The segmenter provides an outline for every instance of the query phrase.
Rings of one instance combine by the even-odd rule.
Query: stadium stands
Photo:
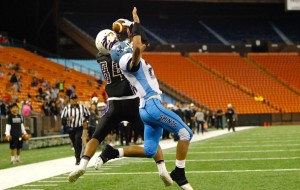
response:
[[[291,91],[262,70],[258,68],[250,62],[243,58],[238,54],[194,54],[196,53],[190,55],[195,58],[200,62],[221,73],[225,77],[229,77],[238,84],[245,86],[253,92],[255,96],[261,96],[267,101],[271,104],[278,108],[283,112],[299,112],[300,96]]]
[[[248,57],[252,59],[259,64],[265,69],[272,73],[274,76],[278,77],[278,79],[282,80],[287,84],[289,85],[297,91],[300,92],[300,74],[299,76],[300,68],[300,58],[299,54],[295,53],[259,53],[261,54],[255,53],[250,53],[249,52]]]
[[[273,43],[283,43],[283,41],[275,32],[270,25],[269,20],[260,18],[253,17],[239,18],[227,17],[213,18],[203,19],[204,22],[223,37],[232,44],[242,44],[251,43],[251,41],[262,40],[269,41]]]
[[[151,43],[170,44],[180,44],[184,43],[195,44],[223,44],[215,35],[219,35],[230,43],[236,45],[241,44],[250,43],[256,40],[261,40],[273,43],[286,43],[282,37],[277,33],[273,27],[274,25],[285,36],[290,37],[291,42],[295,44],[300,42],[300,37],[296,31],[300,28],[299,24],[291,25],[293,22],[289,17],[273,18],[256,17],[256,15],[250,15],[246,17],[232,17],[220,16],[208,17],[201,15],[190,15],[179,13],[178,14],[148,15],[143,16],[143,26],[150,32],[147,32]],[[94,38],[101,29],[107,28],[111,28],[111,23],[118,18],[112,15],[105,15],[86,13],[78,13],[76,14],[64,14],[64,18],[65,18]],[[203,22],[205,25],[216,33],[212,32],[199,23]]]
[[[235,107],[238,113],[242,114],[255,113],[274,113],[278,112],[273,108],[262,103],[254,101],[254,98],[236,88],[214,75],[212,73],[193,63],[189,60],[183,57],[178,53],[146,53],[142,56],[154,67],[157,77],[161,80],[172,86],[176,89],[191,97],[210,108],[215,110],[219,108],[225,109],[228,103],[232,103]]]
[[[31,84],[33,76],[35,76],[39,79],[43,78],[47,81],[52,85],[56,84],[58,80],[65,81],[64,86],[66,90],[69,86],[73,85],[77,86],[75,91],[79,97],[79,100],[84,101],[90,101],[90,98],[93,91],[98,87],[94,77],[71,69],[67,69],[63,66],[40,56],[25,50],[21,48],[5,47],[1,47],[0,52],[0,60],[4,67],[10,63],[20,63],[20,72],[16,72],[17,75],[22,76],[21,85],[22,83],[21,92],[17,94],[21,101],[26,101],[29,93],[34,98],[38,93],[38,87],[32,87]],[[1,81],[1,97],[3,97],[6,92],[12,93],[11,88],[7,89],[6,87],[9,86],[9,78],[7,75],[10,71],[12,73],[14,72],[7,69],[5,69],[6,75]],[[35,111],[40,111],[41,105],[44,103],[37,101],[33,98],[31,99],[33,107]],[[104,88],[102,87],[99,91],[98,95],[99,101],[104,101],[100,95]],[[89,80],[91,81],[91,86],[86,82]]]
[[[174,44],[183,43],[200,43],[219,44],[221,43],[217,38],[210,33],[202,26],[198,22],[197,17],[189,15],[171,15],[167,16],[153,16],[143,17],[143,26],[164,40],[169,44],[176,43]],[[159,26],[156,24],[159,23]],[[158,27],[163,26],[165,27]]]
[[[193,53],[189,54],[190,58],[183,57],[180,53],[151,53],[147,52],[143,56],[146,60],[150,62],[155,69],[157,77],[162,81],[207,107],[214,110],[220,107],[224,109],[228,103],[232,103],[240,114],[261,113],[275,113],[282,112],[287,113],[299,112],[300,96],[276,80],[262,69],[251,63],[251,61],[241,57],[239,54],[229,53],[215,54],[211,53],[207,54]],[[35,96],[38,94],[37,87],[31,87],[31,82],[34,74],[27,71],[34,70],[37,78],[44,78],[54,85],[58,79],[66,81],[65,88],[75,83],[77,94],[81,100],[89,100],[92,91],[97,87],[95,82],[90,87],[87,83],[87,80],[96,81],[90,76],[71,69],[67,71],[64,66],[55,63],[23,49],[6,47],[7,48],[1,48],[0,59],[4,67],[10,63],[19,63],[22,71],[17,74],[22,76],[22,90],[18,97],[22,100],[26,100],[28,94]],[[299,77],[297,72],[299,68],[298,64],[300,59],[298,54],[257,54],[251,53],[248,57],[256,62],[282,80],[289,84],[299,91]],[[2,75],[0,92],[4,97],[9,79]],[[41,102],[33,102],[34,110],[40,110]],[[255,97],[262,97],[264,101],[255,101]],[[273,66],[275,61],[277,67]]]
[[[271,20],[274,25],[278,27],[286,36],[287,37],[295,44],[299,44],[300,42],[300,38],[299,34],[300,28],[299,18],[295,17],[290,17],[285,19],[283,18],[279,18]]]

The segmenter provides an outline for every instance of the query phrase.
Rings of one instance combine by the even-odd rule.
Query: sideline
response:
[[[75,157],[70,157],[41,162],[32,164],[24,165],[16,167],[0,170],[0,189],[5,189],[14,187],[33,182],[64,174],[72,171],[76,166],[74,165]],[[228,129],[220,130],[211,131],[207,133],[197,135],[196,133],[191,141],[194,142],[204,140],[222,135],[228,134],[234,132],[228,132]],[[160,143],[162,149],[166,149],[176,147],[177,143],[172,139],[168,140],[162,140]],[[100,152],[96,152],[96,153],[91,159],[87,167],[92,167],[96,159]],[[252,128],[254,127],[236,127],[236,132]],[[47,154],[47,152],[44,153]]]

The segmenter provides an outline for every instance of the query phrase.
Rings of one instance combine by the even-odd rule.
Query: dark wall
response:
[[[137,7],[141,18],[146,15],[185,14],[189,14],[196,15],[200,17],[207,17],[224,16],[228,17],[233,16],[241,16],[245,17],[251,15],[267,17],[275,17],[285,16],[293,18],[295,17],[300,18],[300,11],[289,12],[285,12],[284,5],[283,3],[277,3],[273,4],[269,3],[265,4],[261,3],[253,3],[249,4],[241,3],[207,3],[189,2],[183,1],[179,2],[140,0],[21,0],[6,0],[1,2],[0,19],[1,17],[0,31],[6,31],[10,37],[23,41],[25,38],[27,43],[34,45],[55,54],[59,50],[58,45],[58,39],[61,35],[57,30],[54,21],[54,16],[56,12],[59,16],[64,12],[74,13],[78,12],[95,13],[106,15],[110,14],[121,16],[130,19],[133,6]],[[59,7],[57,12],[54,5],[58,1]]]
[[[238,126],[263,126],[265,121],[271,123],[272,121],[272,115],[270,114],[244,114],[242,115],[238,115]]]
[[[238,115],[238,126],[264,126],[265,122],[269,123],[270,125],[291,124],[299,124],[300,122],[300,113],[280,113],[276,114],[248,114]]]
[[[25,0],[21,1],[17,0],[11,0],[9,1],[1,1],[1,6],[0,17],[1,19],[0,30],[8,33],[9,37],[17,39],[22,41],[26,38],[26,42],[53,52],[55,52],[56,44],[56,28],[53,21],[53,12],[54,14],[53,6],[54,0]]]

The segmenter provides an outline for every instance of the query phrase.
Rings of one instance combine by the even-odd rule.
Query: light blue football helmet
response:
[[[110,54],[113,61],[117,63],[119,63],[120,60],[122,56],[126,54],[127,53],[132,53],[132,49],[128,43],[124,42],[119,42],[115,43],[111,49],[111,50]]]

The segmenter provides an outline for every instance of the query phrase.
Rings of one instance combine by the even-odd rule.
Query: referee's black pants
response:
[[[82,145],[82,137],[83,127],[78,127],[74,128],[70,128],[69,134],[69,138],[70,138],[74,147],[75,152],[76,164],[78,165],[80,161],[81,157]]]
[[[228,130],[229,132],[232,127],[233,132],[235,132],[235,128],[234,121],[231,119],[230,118],[228,122],[227,120]]]

